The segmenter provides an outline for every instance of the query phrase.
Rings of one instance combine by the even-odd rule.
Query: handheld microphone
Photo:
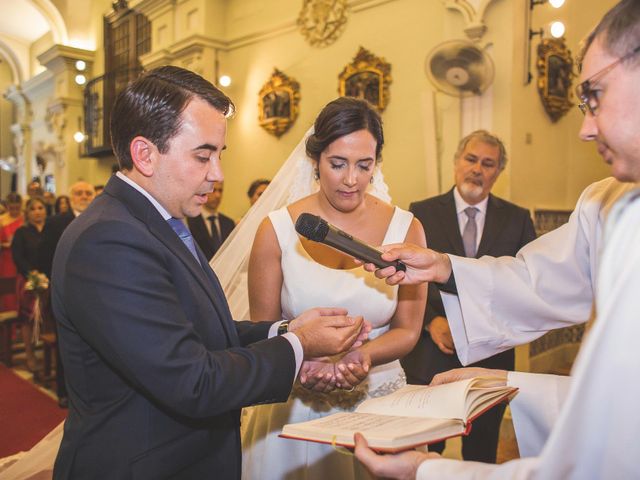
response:
[[[295,230],[301,235],[310,240],[323,243],[349,255],[367,263],[371,263],[380,268],[391,266],[395,267],[396,271],[406,271],[406,265],[399,261],[386,261],[381,258],[381,252],[328,223],[327,221],[318,216],[308,213],[302,213],[298,218],[295,225]]]

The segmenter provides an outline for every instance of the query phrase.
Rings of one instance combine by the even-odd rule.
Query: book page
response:
[[[391,394],[377,398],[369,399],[360,404],[356,410],[359,413],[374,413],[382,415],[389,415],[413,417],[423,417],[457,419],[465,419],[465,403],[466,393],[472,379],[432,387],[415,385],[408,385]]]
[[[461,421],[439,419],[402,417],[360,413],[348,413],[344,412],[302,423],[285,425],[281,434],[287,436],[346,444],[353,444],[353,437],[356,432],[362,433],[372,445],[385,446],[401,445],[404,438],[414,442],[419,441],[423,443],[455,434],[461,434],[464,430],[464,426]]]

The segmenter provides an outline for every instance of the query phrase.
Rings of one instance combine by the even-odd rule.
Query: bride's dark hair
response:
[[[379,162],[384,141],[382,122],[380,115],[371,104],[364,100],[348,97],[341,97],[327,104],[319,114],[314,124],[314,134],[309,136],[306,142],[306,153],[311,159],[318,161],[322,152],[334,141],[348,134],[365,129],[370,132],[376,141],[376,161]]]

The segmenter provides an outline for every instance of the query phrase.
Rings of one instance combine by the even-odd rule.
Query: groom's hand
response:
[[[302,345],[305,359],[333,355],[347,351],[361,335],[364,324],[362,316],[354,317],[348,317],[346,309],[332,308],[315,308],[305,312],[290,323],[290,331],[297,335]]]

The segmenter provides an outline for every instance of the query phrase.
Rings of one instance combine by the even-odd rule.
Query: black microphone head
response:
[[[302,213],[298,218],[295,225],[295,231],[310,240],[318,242],[322,242],[329,231],[329,226],[327,222],[319,216],[308,213]]]

